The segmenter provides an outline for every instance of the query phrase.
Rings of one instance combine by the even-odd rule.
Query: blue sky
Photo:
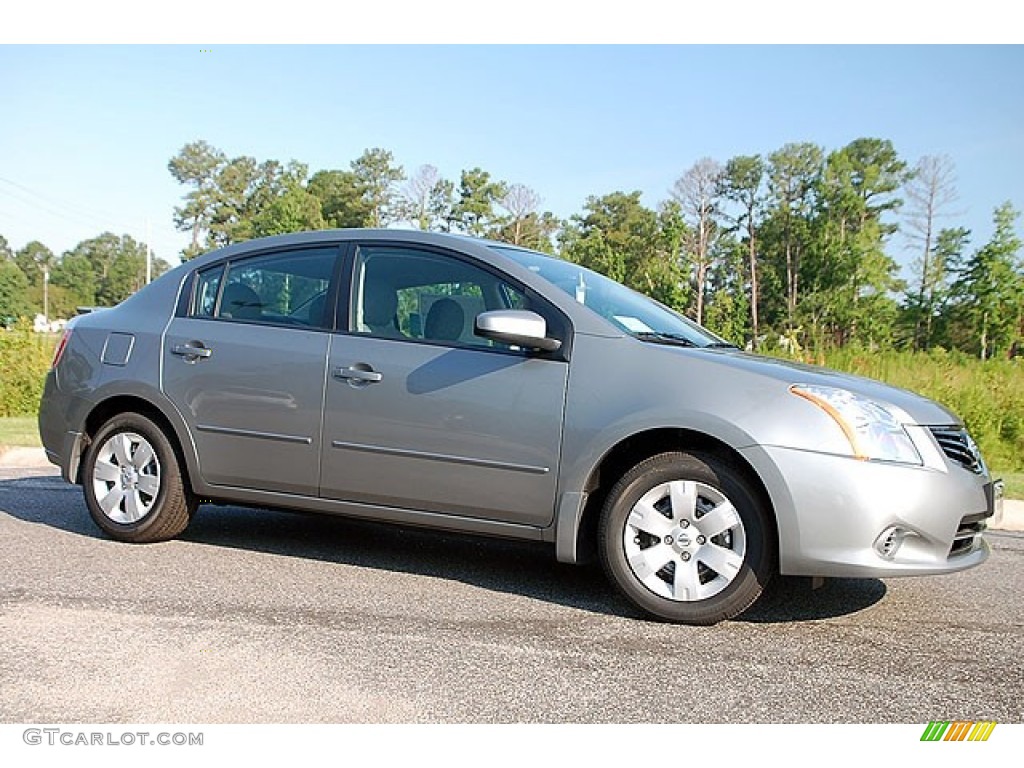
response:
[[[813,141],[831,151],[863,135],[891,139],[900,155],[911,164],[924,154],[948,154],[957,166],[958,214],[946,223],[971,227],[975,248],[991,235],[991,210],[1006,199],[1024,209],[1024,47],[1020,46],[443,46],[213,46],[207,54],[198,46],[0,46],[0,233],[16,248],[37,238],[59,253],[105,230],[145,237],[147,219],[155,252],[173,263],[188,237],[173,230],[172,211],[185,191],[167,173],[167,161],[187,142],[203,138],[229,155],[306,162],[311,169],[344,168],[367,147],[389,148],[408,172],[428,162],[454,180],[462,169],[479,166],[501,180],[525,183],[542,195],[544,207],[565,218],[580,211],[587,195],[639,189],[650,207],[665,199],[674,181],[698,158],[770,152],[791,141]],[[892,242],[892,255],[904,259],[899,242]]]

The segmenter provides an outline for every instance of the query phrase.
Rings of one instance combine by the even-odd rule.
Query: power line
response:
[[[0,181],[25,192],[52,206],[63,209],[72,214],[85,217],[91,220],[119,221],[122,215],[92,207],[74,203],[41,193],[23,184],[1,176]]]
[[[44,194],[25,185],[0,175],[0,182],[8,187],[0,186],[0,193],[19,204],[27,206],[47,215],[79,226],[83,224],[105,231],[126,233],[133,232],[137,234],[147,229],[146,219],[126,226],[124,214],[117,215],[101,209],[68,202],[53,196]],[[150,220],[145,242],[152,247],[150,239],[154,234],[163,241],[181,237],[183,233],[163,222]],[[12,214],[7,214],[11,218],[15,218]]]
[[[98,226],[102,229],[109,229],[109,221],[101,222],[97,219],[71,210],[62,211],[48,202],[42,202],[28,198],[16,191],[8,189],[0,188],[0,193],[23,205],[33,208],[55,218],[80,224],[84,223],[90,226]]]

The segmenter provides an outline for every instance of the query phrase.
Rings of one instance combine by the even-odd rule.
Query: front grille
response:
[[[978,538],[987,527],[986,521],[990,513],[984,512],[965,516],[961,521],[951,547],[949,555],[953,556],[972,551]]]
[[[957,426],[933,426],[929,428],[943,452],[948,458],[971,471],[980,474],[983,468],[979,451],[966,430]]]

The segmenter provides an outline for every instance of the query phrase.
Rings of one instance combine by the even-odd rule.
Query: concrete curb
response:
[[[996,517],[991,520],[989,525],[989,529],[1009,531],[1024,531],[1024,501],[1018,500],[1004,500],[1002,514],[997,513]]]
[[[47,460],[44,450],[40,448],[10,447],[4,448],[0,446],[0,469],[20,468],[31,469],[50,469],[55,467]],[[1024,501],[1018,500],[1004,500],[1002,514],[998,513],[989,523],[989,529],[996,530],[1024,532]]]
[[[0,468],[17,468],[46,469],[53,466],[47,459],[43,448],[15,447],[0,447]]]

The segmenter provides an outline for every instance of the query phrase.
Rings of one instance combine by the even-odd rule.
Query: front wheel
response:
[[[633,467],[613,487],[602,510],[599,528],[599,546],[602,563],[613,584],[635,605],[654,616],[674,622],[702,625],[713,624],[740,614],[756,601],[775,569],[775,547],[767,510],[742,474],[730,464],[713,455],[675,452],[656,455]]]
[[[97,432],[84,455],[82,473],[86,502],[91,515],[98,526],[115,539],[131,542],[154,542],[176,537],[186,528],[196,507],[195,501],[185,484],[177,455],[164,432],[145,416],[135,413],[124,413],[110,419]]]

